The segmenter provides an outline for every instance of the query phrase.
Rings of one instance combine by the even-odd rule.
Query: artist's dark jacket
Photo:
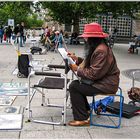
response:
[[[79,67],[77,71],[78,76],[83,77],[81,78],[86,78],[90,79],[95,83],[91,85],[95,87],[98,89],[99,89],[105,93],[109,93],[112,94],[116,93],[116,92],[118,88],[119,82],[119,78],[120,72],[117,66],[116,60],[112,52],[111,48],[108,47],[104,44],[100,44],[93,53],[90,60],[90,67],[88,68],[83,68]],[[78,62],[80,65],[81,60],[82,59],[78,58]]]

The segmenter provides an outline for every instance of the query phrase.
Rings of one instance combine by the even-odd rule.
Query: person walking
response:
[[[112,94],[116,94],[116,93],[118,89],[120,72],[117,66],[117,63],[115,58],[111,49],[108,45],[105,38],[107,38],[109,34],[104,33],[100,24],[96,23],[89,23],[91,24],[86,24],[84,27],[84,33],[80,36],[84,38],[86,43],[85,48],[85,59],[76,56],[71,53],[69,53],[69,57],[70,57],[77,63],[75,64],[71,64],[70,67],[71,67],[73,71],[77,71],[77,75],[81,78],[81,81],[77,80],[72,81],[72,82],[69,87],[70,96],[72,105],[72,108],[74,120],[67,123],[71,126],[82,126],[89,125],[90,123],[89,116],[90,112],[90,108],[89,104],[87,100],[87,96],[92,96],[100,93],[104,94],[108,93]]]
[[[19,35],[20,37],[19,28],[19,24],[17,24],[14,29],[14,33],[16,37],[15,42],[16,43],[18,44],[19,42]]]
[[[19,30],[20,42],[20,47],[23,47],[23,43],[24,31],[24,22],[21,22],[20,27],[19,25]]]
[[[4,30],[2,26],[0,28],[0,41],[2,44],[3,40]]]
[[[7,42],[11,43],[12,30],[10,26],[9,25],[6,31],[7,41]]]

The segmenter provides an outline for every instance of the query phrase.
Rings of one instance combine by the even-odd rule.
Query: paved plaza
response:
[[[55,138],[59,139],[63,138],[68,139],[95,139],[102,138],[106,139],[129,138],[140,138],[140,132],[139,134],[140,126],[140,116],[136,116],[130,119],[122,118],[122,124],[120,129],[115,129],[96,127],[95,126],[81,127],[61,126],[42,124],[30,122],[27,122],[28,114],[27,110],[25,109],[27,105],[27,97],[21,96],[15,99],[13,106],[23,106],[23,115],[24,117],[23,122],[23,126],[21,131],[0,131],[0,139],[4,138],[9,139],[13,138],[16,139],[37,139],[41,138],[46,139],[55,139]],[[4,44],[0,44],[0,82],[21,82],[25,83],[28,82],[27,78],[17,78],[17,76],[12,74],[12,73],[17,65],[17,54],[14,47],[12,45]],[[126,70],[127,69],[140,68],[140,49],[138,54],[128,54],[127,50],[129,46],[126,44],[114,44],[113,51],[115,55],[120,71]],[[54,108],[46,108],[41,106],[41,94],[36,94],[33,101],[34,116],[37,118],[52,120],[57,120],[61,118],[60,109]],[[37,54],[33,55],[33,58],[40,59],[45,59],[45,65],[52,64],[60,64],[63,62],[61,57],[59,53],[49,52],[44,55],[39,55]],[[120,86],[123,90],[123,94],[125,98],[124,102],[127,103],[130,101],[127,95],[127,91],[132,85],[132,80],[127,78],[121,74],[120,77]],[[61,93],[57,90],[55,90],[48,94],[50,102],[59,104],[63,103],[63,92]],[[68,45],[69,52],[75,52],[76,55],[80,56],[84,56],[84,45]],[[67,109],[67,115],[66,122],[67,122],[73,119],[72,113],[71,109]],[[24,47],[20,48],[22,53],[29,52],[31,45],[28,44]],[[40,80],[36,77],[32,77],[32,81]],[[136,82],[136,85],[139,86],[139,82]]]

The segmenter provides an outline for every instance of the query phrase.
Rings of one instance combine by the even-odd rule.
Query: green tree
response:
[[[74,31],[79,31],[79,26],[78,28],[80,18],[92,18],[96,16],[96,14],[108,14],[108,12],[110,12],[112,13],[114,17],[116,17],[125,13],[126,14],[132,16],[133,16],[135,11],[137,11],[140,7],[140,2],[66,2],[62,1],[64,2],[42,2],[43,7],[49,9],[49,15],[55,20],[61,23],[68,24],[73,24],[74,26]]]
[[[40,27],[43,25],[43,21],[38,19],[37,18],[37,14],[33,14],[33,15],[27,17],[27,20],[28,26],[26,27],[30,28],[33,27],[31,28]]]
[[[123,15],[124,14],[134,17],[134,13],[138,11],[140,8],[140,2],[117,2],[113,1],[115,2],[99,2],[99,3],[98,5],[100,10],[98,11],[101,13],[106,13],[111,12],[115,18],[116,17],[119,15]]]
[[[93,2],[42,2],[42,4],[44,8],[48,8],[49,15],[54,19],[52,20],[55,20],[59,22],[61,25],[61,23],[70,25],[74,25],[74,31],[79,32],[79,20],[84,17],[86,17],[90,15],[89,12],[92,7],[92,18],[96,13],[96,7]]]
[[[32,12],[30,8],[30,4],[31,6],[32,2],[0,2],[0,20],[3,21],[3,24],[6,24],[8,20],[9,19],[13,19],[15,20],[15,24],[20,23],[22,21],[24,21],[26,24],[28,14]]]

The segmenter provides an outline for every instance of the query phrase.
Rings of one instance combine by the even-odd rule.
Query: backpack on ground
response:
[[[17,77],[20,78],[27,78],[29,74],[30,71],[29,58],[28,54],[20,54],[22,55],[18,56],[18,72]]]
[[[31,47],[30,49],[32,54],[37,53],[42,54],[42,48],[36,47]]]

